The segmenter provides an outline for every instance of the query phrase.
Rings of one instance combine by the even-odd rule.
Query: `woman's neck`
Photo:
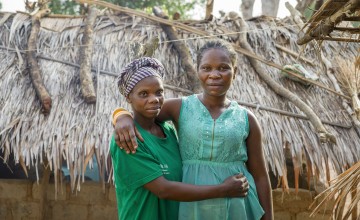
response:
[[[142,117],[135,114],[134,115],[134,119],[142,128],[146,130],[150,130],[153,126],[156,126],[155,119],[151,119]]]
[[[162,129],[159,125],[155,123],[155,118],[151,119],[146,118],[139,116],[138,117],[135,113],[134,115],[134,119],[142,128],[153,135],[158,136],[156,137],[164,138],[165,136],[165,135]]]
[[[229,106],[230,102],[231,101],[227,99],[225,95],[221,96],[211,96],[204,93],[202,93],[198,95],[198,97],[203,104],[208,108],[226,108]]]

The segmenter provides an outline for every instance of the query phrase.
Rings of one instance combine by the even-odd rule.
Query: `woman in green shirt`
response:
[[[129,219],[170,220],[178,220],[179,201],[194,201],[214,198],[246,196],[248,188],[247,180],[240,174],[231,176],[220,184],[216,185],[204,185],[200,186],[182,183],[182,166],[176,134],[174,128],[169,124],[165,122],[159,123],[154,120],[159,114],[164,102],[162,77],[164,73],[164,69],[161,63],[157,59],[144,57],[133,61],[121,72],[118,78],[118,84],[121,94],[125,96],[132,108],[136,127],[144,139],[144,142],[138,141],[137,154],[128,154],[119,148],[113,137],[110,145],[110,149],[113,162],[116,192],[118,207],[119,219],[125,220]]]

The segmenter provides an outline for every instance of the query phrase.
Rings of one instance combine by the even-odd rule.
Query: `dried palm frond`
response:
[[[360,89],[360,74],[359,70],[356,66],[355,64],[350,61],[351,59],[347,60],[338,58],[337,62],[339,66],[339,71],[336,77],[340,84],[344,93],[352,98],[352,106],[358,120],[359,119],[360,121],[360,101],[358,96]]]
[[[358,204],[360,200],[360,195],[359,191],[360,183],[360,161],[354,165],[336,178],[330,183],[332,183],[330,187],[318,195],[310,207],[314,207],[316,203],[317,205],[314,209],[310,216],[313,216],[320,211],[323,207],[327,205],[332,204],[332,209],[333,210],[332,216],[336,219],[348,219],[352,212],[357,209]],[[345,206],[346,198],[351,195],[352,197],[349,206]],[[330,201],[334,201],[333,203],[329,203]],[[343,215],[343,211],[345,211]]]

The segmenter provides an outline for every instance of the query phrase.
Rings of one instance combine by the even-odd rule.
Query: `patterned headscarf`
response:
[[[162,79],[165,73],[165,70],[162,64],[157,59],[148,57],[142,57],[134,60],[130,63],[122,70],[117,79],[117,83],[121,94],[125,96],[129,96],[128,95],[138,82],[147,77],[152,76],[156,76]]]

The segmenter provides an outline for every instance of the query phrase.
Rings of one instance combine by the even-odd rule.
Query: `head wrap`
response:
[[[152,76],[156,76],[162,79],[165,73],[165,69],[161,63],[157,59],[148,57],[142,57],[134,60],[125,67],[120,73],[117,79],[117,83],[121,94],[126,97],[128,95],[138,82],[147,77]]]

